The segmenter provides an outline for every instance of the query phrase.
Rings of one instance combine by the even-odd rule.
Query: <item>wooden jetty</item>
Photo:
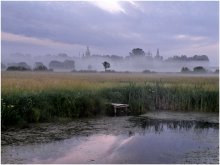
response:
[[[117,113],[117,109],[121,108],[119,109],[124,108],[125,108],[126,113],[127,115],[127,108],[130,106],[127,104],[122,104],[116,103],[112,103],[110,104],[114,107],[114,111],[115,117]]]

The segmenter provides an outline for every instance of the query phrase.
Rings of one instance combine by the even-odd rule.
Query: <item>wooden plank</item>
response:
[[[117,108],[125,108],[125,109],[127,115],[127,108],[130,106],[127,104],[120,104],[116,103],[111,103],[111,104],[114,108],[115,117],[117,113]]]
[[[116,107],[128,107],[130,105],[126,104],[120,104],[116,103],[112,103],[110,104]]]

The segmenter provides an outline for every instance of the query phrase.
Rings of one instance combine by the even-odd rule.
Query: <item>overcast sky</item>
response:
[[[82,54],[85,50],[87,45],[89,46],[92,54],[114,54],[124,56],[128,55],[131,50],[137,47],[141,48],[145,51],[151,51],[155,56],[157,47],[160,49],[160,54],[165,57],[184,54],[191,56],[195,54],[204,54],[208,55],[211,61],[218,65],[219,45],[218,37],[219,35],[219,8],[218,2],[183,2],[179,1],[171,2],[156,2],[144,1],[140,2],[134,1],[124,1],[62,2],[33,2],[1,2],[1,23],[2,27],[1,31],[2,55],[18,52],[36,55],[52,54],[62,52],[67,53],[71,56],[79,56],[79,52]]]

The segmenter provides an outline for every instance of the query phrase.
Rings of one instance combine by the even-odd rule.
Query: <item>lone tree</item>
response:
[[[110,68],[110,63],[109,63],[106,61],[102,63],[105,69],[105,72],[107,68]]]

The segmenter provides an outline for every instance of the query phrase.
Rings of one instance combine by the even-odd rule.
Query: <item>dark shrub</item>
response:
[[[196,66],[198,67],[194,67],[193,70],[194,72],[201,73],[205,73],[207,71],[201,66]]]
[[[41,115],[40,110],[41,109],[33,108],[29,111],[28,123],[29,122],[38,122],[40,118]]]
[[[21,66],[10,66],[5,70],[10,71],[30,71],[31,69]]]
[[[36,62],[35,65],[34,71],[48,71],[48,69],[44,64],[40,62]]]
[[[190,71],[191,70],[187,67],[182,67],[181,72],[184,73],[189,73]]]
[[[146,69],[147,70],[143,70],[142,73],[156,73],[156,72]]]

